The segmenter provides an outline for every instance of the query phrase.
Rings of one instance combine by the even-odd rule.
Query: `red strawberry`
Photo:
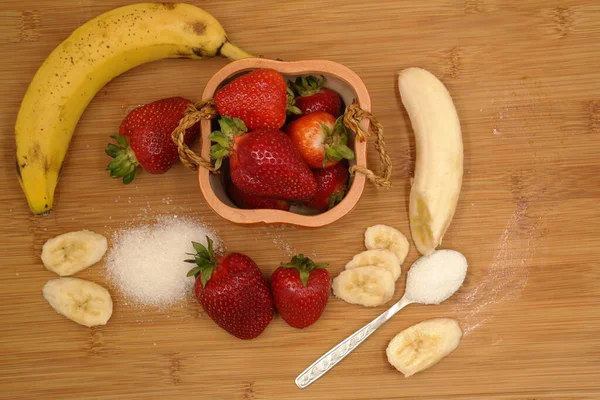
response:
[[[336,164],[342,159],[353,159],[355,155],[353,151],[346,145],[348,138],[348,134],[341,117],[336,120],[331,114],[320,111],[303,116],[289,124],[286,131],[302,155],[302,156],[311,168],[324,168],[332,166]]]
[[[243,192],[230,181],[229,180],[227,187],[229,196],[237,206],[243,209],[277,209],[287,211],[290,209],[290,204],[285,201],[281,200],[257,197],[249,195]]]
[[[312,172],[305,162],[290,138],[284,133],[276,129],[263,128],[247,133],[243,122],[236,118],[223,117],[219,121],[222,130],[213,132],[210,137],[214,143],[211,147],[211,158],[215,160],[215,168],[219,169],[224,158],[229,156],[230,166],[230,176],[233,183],[247,195],[291,201],[302,202],[308,201],[314,196],[317,186],[316,181]]]
[[[191,101],[180,97],[173,97],[164,99],[138,107],[130,112],[122,122],[119,131],[120,135],[112,136],[118,144],[109,143],[105,151],[113,159],[106,168],[113,178],[123,178],[123,183],[128,184],[134,179],[138,165],[148,172],[154,174],[167,172],[178,159],[177,146],[171,141],[171,133],[178,125],[180,120]],[[198,123],[187,130],[184,141],[189,146],[198,133]]]
[[[271,69],[258,69],[237,78],[227,84],[217,91],[214,97],[216,108],[220,115],[241,119],[251,131],[260,128],[268,128],[279,129],[284,125],[286,118],[286,112],[288,105],[288,90],[286,82],[281,73]]]
[[[347,186],[346,186],[349,176],[347,168],[344,164],[340,163],[332,167],[321,169],[313,170],[318,186],[317,191],[313,199],[304,205],[314,209],[325,211],[331,209],[343,199],[347,190]]]
[[[342,114],[341,109],[341,99],[338,93],[330,89],[323,87],[324,81],[323,77],[320,78],[312,76],[306,77],[298,77],[293,85],[299,95],[295,100],[295,106],[305,115],[309,114],[313,112],[322,111],[331,114],[336,118]]]
[[[271,286],[275,305],[281,316],[290,326],[297,328],[305,328],[316,322],[322,314],[327,303],[331,286],[331,280],[328,272],[325,268],[328,264],[316,264],[301,254],[293,257],[289,264],[283,264],[273,272],[271,279]]]
[[[222,257],[215,257],[213,250],[213,242],[207,237],[207,247],[199,243],[192,242],[197,253],[194,258],[186,261],[197,265],[187,275],[196,277],[194,290],[196,297],[209,316],[221,327],[233,335],[241,339],[251,339],[260,335],[272,319],[274,307],[270,290],[255,262],[247,256],[239,253],[232,253]]]

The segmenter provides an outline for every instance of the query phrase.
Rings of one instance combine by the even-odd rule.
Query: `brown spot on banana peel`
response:
[[[211,53],[207,52],[205,48],[199,47],[194,47],[196,48],[192,48],[192,52],[197,56],[203,58],[208,58],[212,57],[216,54],[219,54],[220,46],[216,53]]]
[[[171,10],[175,9],[176,5],[176,3],[164,2],[158,4],[168,10]]]
[[[28,155],[31,162],[35,162],[39,160],[41,161],[41,157],[43,157],[43,154],[40,147],[39,143],[36,142],[29,150]]]
[[[179,58],[190,58],[191,54],[192,53],[181,51],[177,51],[176,56]]]
[[[197,21],[192,24],[191,25],[192,31],[196,34],[200,36],[201,35],[206,31],[206,24],[200,21]]]
[[[46,157],[44,161],[44,170],[46,174],[51,170],[52,163],[50,158]]]

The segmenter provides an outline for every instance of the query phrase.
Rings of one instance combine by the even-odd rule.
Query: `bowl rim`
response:
[[[198,182],[205,201],[216,214],[229,221],[241,225],[271,225],[280,224],[311,228],[316,228],[328,225],[338,220],[350,212],[357,204],[364,190],[366,179],[365,175],[358,173],[354,175],[352,184],[343,200],[332,209],[316,215],[304,215],[282,210],[264,209],[242,209],[231,207],[221,201],[213,191],[210,181],[210,173],[206,168],[198,167]],[[222,82],[232,76],[248,70],[263,68],[274,69],[285,75],[326,74],[334,76],[352,89],[359,106],[364,110],[371,111],[371,100],[365,84],[357,74],[344,65],[328,60],[281,61],[258,58],[248,58],[231,62],[215,73],[208,82],[202,94],[202,99],[207,100],[213,98],[215,91]],[[202,158],[209,159],[211,120],[201,120],[201,130],[200,151]],[[361,141],[355,134],[354,149],[356,157],[356,165],[367,168],[367,141]],[[363,119],[361,125],[366,131],[369,123],[368,119]]]

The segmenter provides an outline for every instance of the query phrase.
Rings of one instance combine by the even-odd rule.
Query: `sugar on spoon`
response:
[[[299,388],[304,389],[322,376],[341,361],[381,326],[399,311],[408,305],[413,303],[424,304],[438,304],[448,299],[460,288],[466,276],[467,268],[467,259],[460,253],[453,250],[438,250],[428,256],[421,257],[413,263],[408,273],[405,293],[402,298],[385,312],[338,344],[307,368],[296,378],[295,383]]]

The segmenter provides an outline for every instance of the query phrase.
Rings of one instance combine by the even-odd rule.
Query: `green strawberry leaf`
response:
[[[302,283],[303,287],[305,287],[308,285],[308,281],[310,276],[310,271],[306,269],[303,268],[299,270],[300,279]]]
[[[215,144],[211,145],[210,155],[212,160],[215,160],[215,169],[218,170],[222,165],[222,159],[228,157],[233,147],[234,141],[234,136],[238,135],[242,135],[247,132],[247,128],[242,120],[237,118],[231,118],[227,116],[222,116],[218,122],[220,129],[212,132],[208,138]]]
[[[355,154],[348,146],[341,144],[335,147],[338,154],[343,158],[349,160],[351,160],[355,158]]]
[[[220,169],[222,165],[223,159],[222,157],[218,158],[217,158],[214,165],[215,170],[219,170]]]
[[[212,240],[209,236],[206,236],[207,245],[205,246],[201,243],[193,241],[192,242],[194,249],[197,253],[195,254],[185,253],[189,255],[194,255],[194,259],[187,259],[183,262],[194,263],[197,265],[187,273],[187,277],[192,276],[196,277],[200,276],[201,282],[204,287],[211,277],[213,271],[217,266],[217,259],[214,254],[214,244]]]
[[[201,270],[201,278],[202,286],[205,287],[210,278],[211,278],[213,269],[211,268],[205,268]]]
[[[280,263],[281,267],[288,268],[293,268],[298,270],[300,279],[303,286],[306,287],[308,283],[310,277],[310,273],[314,270],[318,268],[324,268],[329,265],[326,263],[321,263],[317,264],[313,262],[310,258],[306,257],[302,254],[299,254],[292,257],[291,261],[288,263]]]
[[[128,184],[132,182],[136,175],[136,173],[137,169],[133,169],[130,173],[124,176],[122,181],[124,184]]]
[[[199,254],[207,254],[208,252],[207,248],[202,244],[201,243],[192,241],[192,244],[194,248],[198,253]]]
[[[112,158],[113,158],[117,157],[121,148],[113,143],[109,143],[106,148],[104,152]]]
[[[230,139],[226,138],[221,131],[216,131],[212,133],[211,132],[210,139],[211,141],[216,143],[222,147],[227,149],[230,145]]]
[[[289,116],[290,114],[301,115],[302,111],[295,105],[295,94],[291,87],[288,84],[287,91],[287,107],[286,112]]]
[[[207,235],[206,240],[207,238],[208,251],[209,257],[210,255],[211,259],[214,253],[213,244],[213,240],[209,237]]]
[[[194,267],[188,272],[186,276],[189,277],[194,276],[194,277],[198,275],[201,271],[201,268],[199,267]]]
[[[132,149],[131,149],[125,136],[117,135],[110,136],[118,143],[109,143],[105,149],[105,153],[112,158],[105,169],[108,171],[111,178],[122,178],[123,184],[129,184],[135,177],[137,168],[139,164]]]
[[[309,96],[319,92],[324,85],[325,79],[323,76],[315,77],[317,76],[308,75],[310,76],[300,77],[296,78],[294,85],[294,87],[301,97]]]
[[[326,162],[338,161],[342,159],[342,155],[338,152],[336,148],[332,147],[328,147],[325,153],[325,157],[323,161],[323,166],[324,166],[328,163]]]

